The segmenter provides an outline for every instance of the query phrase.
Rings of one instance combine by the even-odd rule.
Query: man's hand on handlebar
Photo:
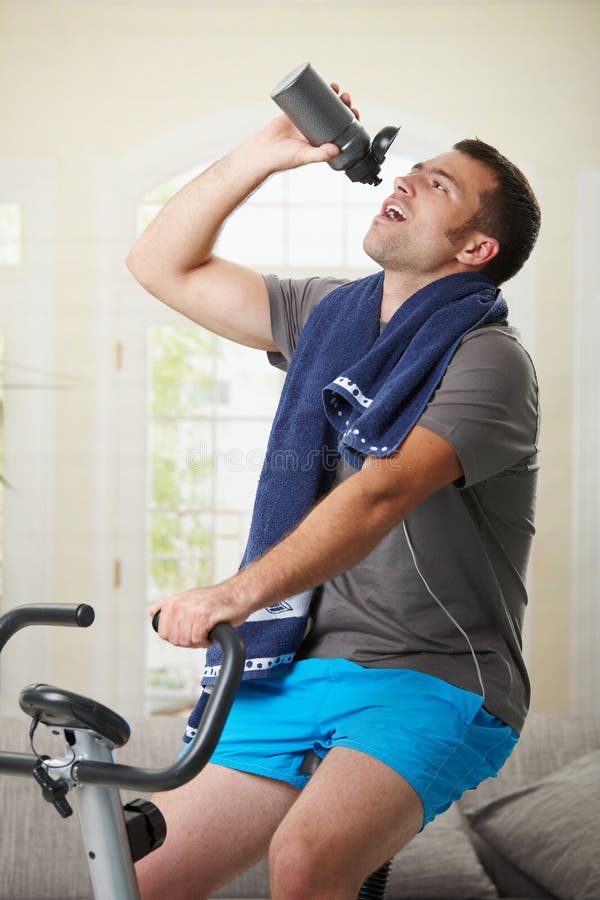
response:
[[[317,162],[325,162],[339,154],[340,150],[335,144],[329,142],[318,147],[313,147],[285,114],[278,116],[254,136],[252,140],[260,147],[263,153],[266,151],[273,172],[286,170]],[[360,115],[357,109],[353,108],[350,95],[346,92],[340,93],[340,86],[332,82],[332,89],[340,95],[340,99],[351,109],[358,120]]]
[[[213,587],[188,590],[162,599],[152,606],[149,612],[151,620],[158,611],[160,615],[158,632],[161,638],[176,646],[191,648],[206,648],[212,645],[207,636],[219,622],[227,622],[234,626],[241,624],[249,616],[252,611],[236,598],[230,585],[225,583]]]

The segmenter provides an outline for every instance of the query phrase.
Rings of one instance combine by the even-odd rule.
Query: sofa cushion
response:
[[[426,900],[467,900],[474,897],[483,900],[499,897],[496,889],[481,864],[466,833],[461,826],[461,818],[453,805],[448,811],[434,820],[401,851],[395,857],[386,895],[387,900],[416,897]]]
[[[578,757],[600,748],[600,715],[562,714],[530,714],[527,720],[518,743],[497,777],[487,779],[474,790],[467,790],[458,803],[463,812],[472,812],[509,792],[534,783],[566,765]]]
[[[600,804],[600,750],[578,758],[545,778],[507,794],[467,814],[471,827],[511,863],[562,900],[597,900],[600,896],[600,861],[598,832]]]
[[[534,900],[556,900],[555,895],[549,892],[511,863],[477,833],[470,829],[470,837],[476,852],[484,868],[494,883],[501,897],[507,897],[511,898],[520,897],[536,898]]]

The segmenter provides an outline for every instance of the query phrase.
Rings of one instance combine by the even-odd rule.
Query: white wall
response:
[[[122,181],[102,180],[101,172],[127,172],[128,160],[148,158],[147,187],[215,152],[226,152],[232,129],[221,142],[213,124],[222,116],[237,121],[241,133],[262,108],[270,116],[269,90],[289,69],[308,58],[324,75],[350,89],[371,131],[382,126],[377,109],[394,109],[406,135],[479,136],[534,173],[544,220],[534,268],[536,359],[543,400],[543,452],[533,573],[536,601],[530,626],[534,709],[567,710],[571,704],[573,612],[573,418],[577,189],[581,170],[600,170],[598,103],[600,4],[581,0],[524,0],[288,3],[172,2],[121,0],[5,0],[0,3],[0,107],[2,111],[1,158],[51,160],[55,170],[54,237],[39,237],[53,253],[53,365],[77,381],[77,389],[54,396],[52,526],[44,532],[44,554],[53,561],[47,597],[72,603],[97,598],[99,618],[113,578],[102,523],[110,502],[110,471],[102,467],[102,429],[111,418],[106,402],[114,328],[111,311],[126,295],[111,296],[102,262],[112,255],[119,266],[134,235],[134,211],[122,204]],[[28,660],[31,675],[94,691],[106,680],[105,703],[115,696],[111,633],[105,629],[100,659],[90,630],[76,645],[69,633],[54,634],[44,673]],[[123,217],[113,234],[101,228],[105,205],[121,208]],[[173,134],[185,141],[174,159]],[[27,602],[27,598],[7,596],[5,605]],[[163,146],[164,156],[144,152]],[[98,488],[102,471],[109,490]],[[118,681],[127,676],[121,660]],[[200,126],[212,122],[211,134]]]

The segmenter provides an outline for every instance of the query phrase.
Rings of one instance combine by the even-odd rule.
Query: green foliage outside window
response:
[[[150,328],[151,364],[151,383],[150,416],[187,416],[193,418],[203,413],[210,415],[214,398],[217,345],[215,336],[201,327],[171,327],[164,326]]]
[[[149,602],[180,591],[213,583],[214,508],[212,458],[217,397],[216,390],[217,338],[199,326],[179,327],[161,326],[150,328],[148,338],[149,382],[148,411],[148,451],[149,469],[148,500]],[[157,697],[171,694],[184,700],[191,690],[185,672],[190,670],[156,662],[147,670],[147,689]],[[157,699],[158,709],[166,701]]]
[[[216,341],[215,336],[198,327],[155,327],[150,330],[151,387],[149,400],[150,500],[151,525],[150,530],[151,557],[162,562],[191,556],[204,561],[210,556],[211,479],[212,421],[215,383]],[[175,576],[175,569],[170,567],[169,586]]]

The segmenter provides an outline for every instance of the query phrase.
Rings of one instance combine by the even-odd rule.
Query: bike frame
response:
[[[189,751],[168,768],[152,770],[118,764],[113,761],[114,743],[106,736],[89,727],[52,727],[53,731],[60,730],[65,738],[66,756],[62,759],[39,759],[34,755],[0,752],[0,773],[32,777],[34,768],[41,763],[47,776],[56,783],[62,780],[75,799],[94,895],[97,900],[140,900],[140,896],[119,788],[126,788],[150,792],[171,790],[194,778],[206,764],[214,751],[237,691],[246,659],[244,645],[237,632],[226,623],[219,623],[209,635],[220,645],[223,652],[223,661],[220,674]],[[62,625],[88,627],[94,621],[94,610],[86,605],[41,604],[18,607],[0,617],[0,652],[14,632],[28,625]]]

